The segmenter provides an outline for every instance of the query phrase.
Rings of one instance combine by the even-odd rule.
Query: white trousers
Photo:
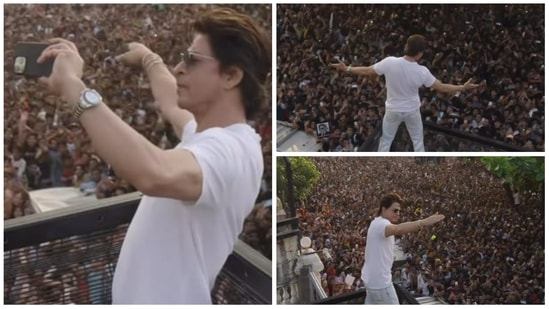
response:
[[[382,136],[380,140],[378,151],[381,152],[389,152],[390,148],[399,126],[403,122],[404,122],[413,143],[414,151],[417,152],[424,152],[423,133],[423,128],[420,111],[419,110],[414,112],[396,112],[386,111],[383,119],[382,128]]]
[[[386,288],[382,289],[366,289],[366,295],[365,304],[399,304],[398,298],[393,284],[390,284],[390,286]]]

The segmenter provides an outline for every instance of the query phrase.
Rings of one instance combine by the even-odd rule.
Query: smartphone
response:
[[[46,77],[51,75],[53,66],[54,59],[47,60],[43,63],[37,63],[37,60],[45,48],[50,45],[46,43],[34,42],[20,42],[15,46],[14,61],[14,73],[28,77]]]

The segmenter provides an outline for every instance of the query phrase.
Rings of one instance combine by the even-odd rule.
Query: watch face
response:
[[[85,91],[83,95],[84,99],[85,102],[91,105],[96,105],[100,103],[102,99],[100,95],[96,91],[90,90],[89,91]]]

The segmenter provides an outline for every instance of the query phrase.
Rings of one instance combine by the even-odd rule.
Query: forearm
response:
[[[418,221],[412,221],[399,224],[396,227],[396,235],[401,235],[409,233],[416,232],[420,229],[422,225],[421,220],[416,220]]]
[[[175,78],[168,69],[166,65],[158,63],[146,68],[146,73],[150,81],[152,91],[155,101],[159,103],[159,105],[164,106],[177,106],[177,83]]]
[[[356,67],[348,66],[346,70],[346,72],[353,74],[360,75],[374,75],[376,74],[375,71],[372,66],[365,67],[365,66],[360,67]]]
[[[156,104],[159,108],[162,115],[172,126],[176,132],[177,137],[181,138],[184,126],[191,120],[193,119],[193,115],[186,110],[179,108],[177,104],[177,86],[175,78],[164,64],[158,64],[152,66],[146,71],[151,84],[152,91]]]
[[[460,92],[465,90],[463,85],[455,85],[451,84],[441,83],[437,88],[436,90],[440,92],[449,93],[456,92]]]
[[[148,179],[152,181],[159,165],[158,155],[160,150],[152,144],[144,137],[135,131],[104,104],[100,104],[99,106],[86,110],[81,116],[80,120],[83,127],[86,131],[91,140],[93,145],[99,156],[109,163],[119,176],[126,180],[140,190],[144,180]],[[69,102],[76,102],[81,92],[85,87],[84,82],[78,81],[70,85],[70,94],[65,96]],[[150,175],[145,178],[144,175]]]

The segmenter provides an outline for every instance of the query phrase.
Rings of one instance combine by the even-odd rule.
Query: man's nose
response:
[[[185,74],[186,72],[186,68],[183,62],[181,61],[172,69],[171,70],[172,74],[176,75],[177,76],[179,74]]]

